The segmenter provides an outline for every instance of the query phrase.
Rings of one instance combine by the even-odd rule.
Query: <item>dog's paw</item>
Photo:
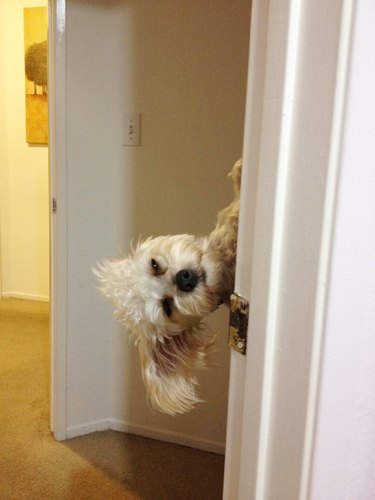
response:
[[[241,182],[242,164],[242,159],[239,159],[234,165],[229,175],[231,177],[234,187],[235,193],[239,194]]]

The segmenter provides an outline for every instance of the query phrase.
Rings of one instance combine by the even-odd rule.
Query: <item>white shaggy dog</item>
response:
[[[101,282],[101,290],[115,305],[115,315],[133,338],[140,351],[143,376],[149,400],[153,408],[172,415],[189,411],[200,400],[196,393],[197,380],[194,374],[196,368],[204,368],[207,364],[207,356],[215,336],[205,328],[201,320],[223,303],[228,303],[234,286],[241,169],[241,159],[234,166],[230,174],[234,188],[234,201],[218,214],[217,225],[207,237],[196,237],[188,234],[150,238],[139,244],[126,259],[114,261],[103,261],[94,272]]]

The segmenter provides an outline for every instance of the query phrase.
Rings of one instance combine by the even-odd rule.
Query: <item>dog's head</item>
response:
[[[152,237],[137,246],[126,259],[115,261],[104,261],[95,272],[101,283],[101,291],[114,302],[116,308],[115,315],[134,339],[140,350],[143,375],[151,405],[155,408],[170,414],[183,413],[190,410],[198,400],[195,389],[197,383],[194,373],[195,368],[205,367],[207,354],[213,341],[213,334],[202,328],[201,320],[216,308],[222,300],[221,291],[223,276],[222,264],[209,246],[206,238],[199,238],[189,235]]]

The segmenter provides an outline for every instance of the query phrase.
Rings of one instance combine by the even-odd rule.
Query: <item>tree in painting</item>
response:
[[[40,86],[42,90],[42,94],[47,94],[47,40],[39,43],[35,43],[30,46],[27,50],[25,56],[25,71],[27,79],[34,83],[34,94],[37,94],[37,86]]]

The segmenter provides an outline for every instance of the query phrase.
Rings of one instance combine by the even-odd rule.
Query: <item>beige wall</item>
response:
[[[217,211],[231,200],[231,186],[226,173],[242,153],[243,131],[251,3],[247,0],[201,2],[188,0],[164,0],[157,2],[106,0],[97,1],[75,0],[67,3],[67,214],[68,268],[67,285],[67,435],[71,436],[109,427],[141,433],[220,451],[224,449],[227,405],[229,350],[226,344],[228,313],[224,307],[212,316],[209,325],[218,332],[219,342],[213,368],[201,376],[202,396],[207,402],[188,415],[174,418],[152,412],[147,408],[137,351],[112,316],[113,308],[100,295],[91,268],[100,259],[126,253],[131,239],[143,236],[173,233],[207,233],[213,226]],[[122,114],[133,111],[142,113],[142,147],[123,147]]]
[[[44,146],[29,146],[25,141],[25,119],[24,76],[23,7],[40,6],[47,3],[40,0],[0,0],[0,60],[1,76],[0,109],[0,171],[1,189],[0,194],[1,230],[0,272],[3,295],[11,295],[25,298],[48,299],[49,293],[49,218],[48,185],[48,148]]]

